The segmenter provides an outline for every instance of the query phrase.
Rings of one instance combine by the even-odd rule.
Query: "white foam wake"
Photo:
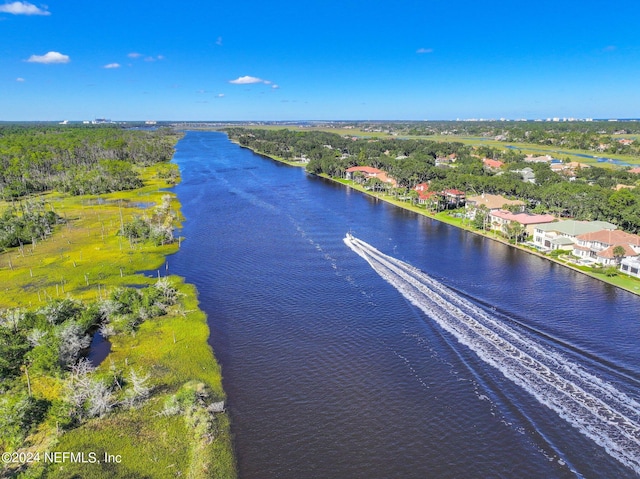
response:
[[[482,360],[501,371],[506,377],[526,390],[540,402],[553,410],[574,427],[604,448],[612,457],[640,474],[640,403],[612,385],[590,373],[578,364],[570,361],[558,351],[510,327],[419,270],[408,264],[384,254],[365,242],[347,234],[344,241],[351,249],[367,261],[377,273],[444,329],[477,354]]]

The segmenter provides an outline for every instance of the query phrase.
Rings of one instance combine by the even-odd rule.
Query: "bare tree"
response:
[[[80,351],[87,348],[91,342],[90,337],[86,334],[81,326],[75,322],[69,322],[57,332],[60,339],[60,344],[59,355],[61,364],[66,367],[74,364],[79,355]]]
[[[172,305],[176,303],[180,295],[179,291],[175,288],[171,280],[167,277],[163,277],[156,282],[154,286],[156,289],[162,293],[164,299],[164,303],[168,305]]]
[[[88,417],[102,417],[111,411],[114,405],[113,395],[110,387],[107,386],[103,381],[91,379],[89,383],[89,388],[87,392],[86,411]]]
[[[92,377],[91,374],[95,369],[87,359],[83,358],[71,368],[71,374],[67,383],[67,389],[68,393],[67,398],[73,409],[73,413],[77,418],[92,417],[101,417],[111,411],[115,404],[114,397],[110,387],[102,381]]]
[[[20,324],[24,319],[26,313],[21,309],[15,308],[13,309],[8,309],[0,312],[0,325],[8,328],[15,332],[17,331]]]
[[[129,378],[131,383],[131,388],[127,390],[123,404],[128,407],[132,408],[137,406],[146,400],[149,396],[152,388],[149,385],[150,374],[147,374],[143,376],[138,374],[132,367],[130,370]]]
[[[103,337],[104,338],[108,338],[116,334],[115,328],[111,324],[107,323],[102,323],[99,328],[99,332]]]
[[[99,302],[99,310],[100,314],[105,321],[109,321],[113,315],[117,313],[119,305],[116,301],[110,299],[106,299]]]
[[[28,334],[27,339],[29,342],[33,347],[37,346],[41,344],[41,340],[47,335],[47,331],[36,328],[35,328]]]

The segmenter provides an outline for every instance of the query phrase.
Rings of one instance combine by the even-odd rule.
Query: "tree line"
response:
[[[135,167],[165,162],[169,162],[173,154],[177,134],[169,129],[147,130],[129,130],[114,126],[27,126],[0,126],[0,198],[5,199],[17,198],[56,189],[73,195],[98,194],[136,188],[143,185]]]
[[[523,143],[567,149],[592,151],[596,154],[616,154],[640,157],[640,142],[634,140],[634,136],[625,137],[625,135],[640,135],[640,121],[622,121],[618,122],[606,121],[392,121],[366,121],[364,122],[328,122],[320,125],[332,128],[356,128],[366,133],[405,137],[454,136],[467,136],[482,137],[510,143]],[[619,141],[624,139],[633,142]]]
[[[632,233],[640,233],[640,192],[633,188],[614,189],[615,185],[637,186],[639,177],[625,169],[615,169],[594,167],[577,169],[574,177],[555,173],[547,163],[526,163],[524,154],[517,150],[492,148],[488,146],[474,147],[457,142],[439,142],[427,140],[408,140],[389,138],[371,139],[357,139],[324,132],[230,128],[225,131],[232,140],[257,152],[289,159],[304,157],[308,159],[307,170],[314,174],[326,174],[333,177],[343,177],[347,168],[354,166],[371,166],[385,170],[398,181],[397,193],[406,195],[419,183],[430,182],[433,192],[448,188],[457,188],[473,194],[491,193],[524,200],[531,211],[584,220],[598,220],[609,221]],[[497,171],[484,168],[482,159],[486,157],[501,160],[506,164]],[[525,168],[531,168],[535,174],[535,183],[525,182],[520,172]],[[438,159],[443,160],[455,154],[455,161],[448,166],[436,165]]]

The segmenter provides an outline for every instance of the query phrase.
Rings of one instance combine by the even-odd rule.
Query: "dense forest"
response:
[[[308,160],[307,171],[316,174],[322,173],[335,177],[343,177],[346,169],[353,166],[371,166],[385,170],[399,182],[398,194],[406,194],[419,183],[430,182],[432,190],[437,191],[447,188],[458,188],[470,195],[485,193],[500,194],[527,201],[530,211],[538,213],[546,212],[559,216],[585,220],[605,220],[615,223],[625,230],[634,233],[640,232],[640,192],[633,188],[615,189],[616,185],[635,186],[640,178],[627,170],[596,167],[577,169],[574,176],[569,177],[552,171],[548,163],[528,163],[524,161],[525,155],[516,150],[492,148],[488,146],[474,147],[457,142],[439,142],[427,140],[408,140],[392,138],[362,139],[317,131],[301,132],[286,130],[276,130],[229,128],[227,132],[231,139],[256,151],[290,160],[302,158]],[[499,171],[484,169],[482,158],[499,159],[505,163]],[[535,183],[524,181],[520,172],[528,166],[535,174]],[[455,154],[456,161],[447,166],[436,165],[437,160]]]
[[[0,198],[5,199],[17,198],[54,189],[74,195],[104,193],[135,188],[143,186],[135,167],[170,161],[177,134],[169,129],[147,130],[128,130],[113,126],[90,127],[86,126],[50,126],[38,127],[7,125],[0,127]]]

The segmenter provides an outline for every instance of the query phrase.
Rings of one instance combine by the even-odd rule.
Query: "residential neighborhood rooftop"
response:
[[[467,200],[467,204],[471,204],[477,206],[484,205],[490,210],[502,208],[505,205],[525,205],[524,201],[518,200],[512,200],[508,199],[501,195],[485,194],[481,194],[483,195],[468,197]]]
[[[620,245],[613,245],[599,252],[598,251],[598,256],[610,259],[615,258],[614,250],[617,246],[621,246],[625,251],[623,257],[631,257],[638,256],[638,253],[634,250],[627,244],[622,244]]]
[[[373,167],[367,166],[355,166],[346,169],[346,172],[361,172],[371,174],[378,174],[382,172],[382,170]]]
[[[497,160],[486,158],[482,160],[484,165],[488,168],[494,169],[498,169],[502,167],[504,164],[504,162]]]
[[[593,242],[597,242],[608,245],[627,245],[625,244],[640,246],[640,236],[631,234],[620,230],[601,230],[594,232],[588,233],[578,236],[578,240]]]
[[[541,215],[523,212],[519,213],[512,213],[508,211],[503,210],[499,210],[491,213],[491,215],[502,219],[510,221],[515,221],[523,225],[529,225],[543,223],[549,223],[554,221],[557,219],[554,216],[546,214]]]
[[[602,230],[616,230],[617,226],[611,223],[603,221],[590,221],[565,220],[547,224],[542,224],[536,227],[536,229],[546,232],[556,232],[572,236],[576,236]]]

